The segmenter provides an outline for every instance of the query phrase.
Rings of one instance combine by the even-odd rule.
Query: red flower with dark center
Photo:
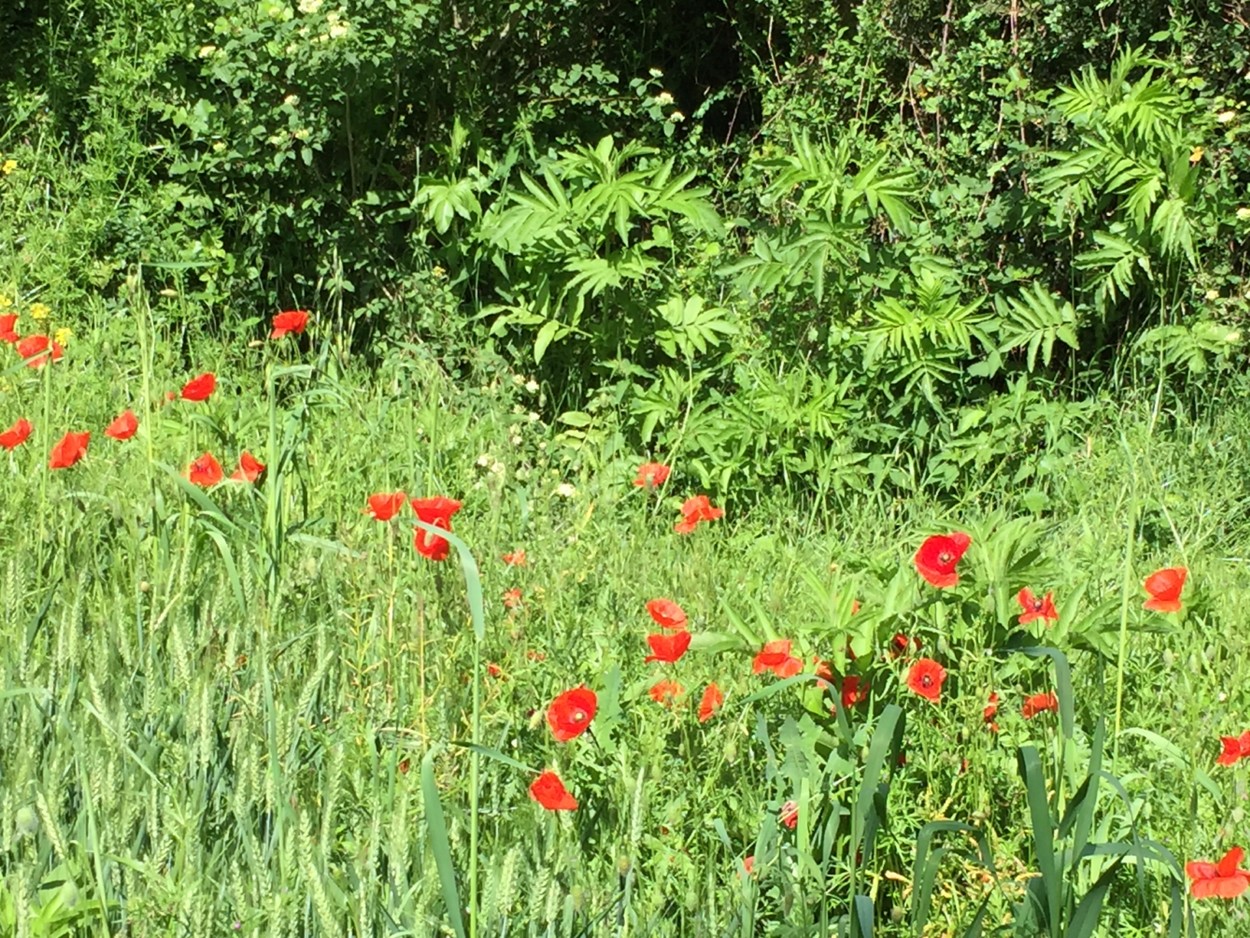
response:
[[[653,652],[644,659],[644,663],[655,661],[665,663],[673,663],[679,660],[686,652],[691,644],[692,636],[688,631],[683,630],[668,634],[664,633],[648,635],[645,639]]]
[[[231,476],[231,480],[248,483],[255,483],[267,468],[262,464],[247,450],[240,455],[238,467]]]
[[[1031,719],[1040,714],[1048,711],[1058,712],[1058,701],[1056,695],[1052,692],[1033,694],[1026,698],[1022,707],[1022,713],[1025,719]]]
[[[658,463],[649,462],[641,465],[637,471],[637,476],[633,484],[636,486],[651,489],[660,487],[665,483],[671,471],[669,466]]]
[[[50,360],[54,361],[59,360],[63,357],[63,350],[60,344],[44,335],[35,335],[20,339],[16,343],[16,350],[20,358],[26,359],[27,367],[40,368],[47,364]],[[49,348],[51,349],[49,358]]]
[[[205,487],[210,487],[219,483],[224,477],[223,469],[211,453],[206,452],[190,464],[188,471],[188,479],[191,483]]]
[[[419,520],[443,529],[451,532],[451,518],[461,507],[461,502],[442,496],[428,498],[412,499],[410,503]],[[414,536],[414,545],[417,551],[431,560],[440,561],[446,559],[450,550],[450,542],[444,538],[428,533],[425,529],[418,527]]]
[[[793,800],[787,800],[782,806],[779,812],[779,820],[781,824],[789,829],[794,829],[797,825],[799,813],[799,807],[797,802]]]
[[[505,564],[511,566],[524,566],[528,563],[525,549],[519,549],[513,552],[503,554],[502,559]]]
[[[1232,847],[1218,863],[1212,863],[1205,861],[1193,861],[1186,864],[1186,874],[1191,879],[1190,892],[1195,899],[1212,898],[1220,898],[1229,899],[1238,897],[1250,887],[1250,872],[1238,868],[1246,853],[1241,847]]]
[[[278,313],[273,317],[271,339],[279,339],[290,333],[303,334],[309,319],[309,312],[304,310],[291,310]]]
[[[991,731],[997,733],[998,731],[998,725],[994,719],[998,710],[999,704],[999,695],[995,692],[991,692],[986,706],[983,710],[983,720]]]
[[[549,770],[543,772],[530,786],[529,791],[531,798],[540,804],[544,809],[553,811],[562,810],[572,811],[577,809],[578,803],[568,791],[559,777],[555,772]]]
[[[970,536],[962,532],[956,532],[949,535],[937,535],[927,538],[920,547],[914,557],[914,564],[918,573],[933,586],[939,588],[951,588],[958,584],[959,576],[955,569],[971,542]]]
[[[722,517],[724,513],[723,509],[712,506],[706,495],[697,495],[686,500],[681,507],[683,519],[674,526],[675,533],[684,534],[691,533],[700,522],[717,520]]]
[[[840,696],[844,710],[849,710],[858,704],[868,699],[870,689],[868,681],[857,675],[849,675],[843,679]]]
[[[766,643],[762,650],[753,658],[753,673],[760,674],[766,671],[771,671],[779,678],[787,678],[800,673],[803,667],[803,661],[791,654],[792,641],[787,639],[780,639]]]
[[[1220,765],[1231,765],[1243,758],[1250,757],[1250,729],[1238,737],[1222,736],[1221,741],[1222,750],[1216,761]]]
[[[1144,609],[1168,613],[1181,611],[1182,606],[1180,596],[1187,577],[1187,568],[1181,567],[1160,569],[1146,578],[1144,587],[1150,597],[1144,604]]]
[[[407,499],[406,493],[402,492],[390,493],[376,493],[369,496],[367,500],[367,505],[361,512],[371,514],[376,521],[383,522],[388,521],[395,517],[402,509]]]
[[[112,421],[104,431],[104,435],[119,441],[129,440],[137,431],[138,423],[133,411],[128,409]]]
[[[702,723],[708,721],[723,704],[725,696],[714,681],[707,685],[703,693],[698,710],[698,720]]]
[[[907,680],[908,687],[917,694],[936,704],[940,702],[941,686],[947,675],[946,671],[937,661],[927,658],[921,658],[911,666],[908,673]]]
[[[649,693],[654,701],[664,706],[671,707],[682,694],[684,690],[680,683],[670,679],[661,679],[650,688]]]
[[[20,337],[15,330],[16,322],[18,318],[18,314],[6,314],[0,316],[0,341],[12,344],[18,342]]]
[[[54,446],[50,454],[49,469],[59,469],[71,467],[86,454],[91,432],[74,433],[68,431]]]
[[[681,630],[687,627],[687,616],[681,606],[669,599],[657,598],[647,602],[646,607],[650,616],[661,628],[669,630]]]
[[[181,390],[181,398],[188,401],[201,402],[207,399],[215,391],[216,378],[214,373],[208,372],[200,375],[188,381]]]
[[[589,726],[597,710],[597,697],[594,691],[584,685],[563,692],[554,699],[547,710],[547,721],[557,741],[566,742],[582,734]]]
[[[24,418],[19,418],[9,429],[0,434],[0,446],[10,451],[25,442],[31,434],[33,428],[29,421]]]
[[[1036,596],[1029,587],[1024,587],[1015,597],[1023,610],[1018,620],[1020,625],[1025,625],[1038,619],[1049,622],[1058,620],[1059,616],[1053,602],[1053,592],[1049,592],[1043,597]]]

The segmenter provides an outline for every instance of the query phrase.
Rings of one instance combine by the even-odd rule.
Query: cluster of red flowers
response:
[[[28,367],[40,368],[52,361],[58,361],[63,357],[64,351],[61,345],[49,336],[40,334],[21,337],[16,330],[16,324],[19,317],[16,313],[0,314],[0,341],[13,346],[19,358],[23,359]]]
[[[411,499],[402,491],[377,493],[370,495],[362,512],[370,515],[379,522],[388,522],[398,515],[406,503],[410,504],[417,520],[449,532],[453,531],[451,517],[462,508],[461,501],[444,496]],[[414,534],[414,546],[418,553],[434,561],[443,561],[449,555],[450,543],[447,539],[432,533],[421,527],[417,527]],[[524,563],[524,555],[522,551],[520,562]]]

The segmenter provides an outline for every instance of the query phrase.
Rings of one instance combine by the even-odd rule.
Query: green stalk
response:
[[[1130,493],[1129,520],[1124,554],[1118,655],[1116,665],[1116,694],[1113,747],[1113,762],[1118,762],[1118,748],[1121,727],[1125,666],[1128,653],[1128,630],[1129,604],[1132,587],[1132,570],[1135,535],[1138,517],[1138,511],[1136,477],[1132,454],[1127,442],[1121,433],[1121,439],[1128,457],[1132,474],[1132,488]]]

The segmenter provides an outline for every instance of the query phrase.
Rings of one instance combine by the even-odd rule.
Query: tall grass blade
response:
[[[465,931],[450,844],[439,793],[434,774],[434,759],[440,747],[432,747],[423,758],[421,768],[421,787],[427,828],[448,918],[457,938],[465,938]]]

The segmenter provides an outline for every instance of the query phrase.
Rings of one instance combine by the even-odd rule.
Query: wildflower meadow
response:
[[[1241,334],[1250,321],[1246,19],[1230,8],[1126,10],[1114,36],[1091,1],[1005,13],[984,4],[780,3],[695,4],[680,24],[642,2],[626,24],[613,4],[222,1],[177,8],[142,0],[47,7],[19,0],[0,20],[19,40],[0,80],[0,938],[107,936],[701,936],[1179,938],[1250,935],[1250,372]]]

